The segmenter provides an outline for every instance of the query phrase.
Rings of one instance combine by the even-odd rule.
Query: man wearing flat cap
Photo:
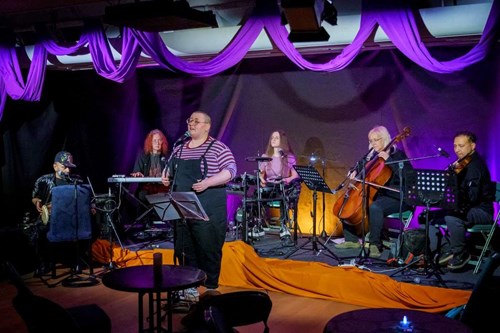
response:
[[[38,178],[35,183],[32,193],[32,201],[40,215],[37,221],[38,230],[37,253],[39,265],[34,274],[39,276],[48,273],[50,269],[48,247],[46,236],[48,229],[48,224],[51,208],[51,203],[52,189],[57,186],[66,185],[72,185],[72,180],[70,177],[71,169],[77,167],[73,162],[73,155],[66,151],[60,151],[55,156],[53,164],[53,173],[46,174]]]

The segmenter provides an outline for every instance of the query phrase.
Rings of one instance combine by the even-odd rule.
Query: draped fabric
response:
[[[308,297],[328,300],[373,308],[399,308],[414,309],[428,312],[439,313],[467,303],[471,290],[460,290],[411,284],[396,281],[386,275],[365,271],[355,267],[338,267],[319,262],[310,262],[259,257],[251,246],[241,241],[225,242],[223,249],[223,255],[220,284],[226,286],[249,289],[260,289],[290,294],[303,297]],[[128,267],[140,265],[152,265],[154,252],[162,252],[163,264],[173,264],[173,251],[169,249],[163,249],[132,251],[118,247],[113,248],[113,260],[121,267]],[[109,252],[109,242],[107,246],[97,245],[93,247],[93,254],[95,258],[105,258]]]
[[[35,101],[40,100],[45,75],[48,53],[55,55],[68,55],[85,52],[90,53],[96,72],[105,78],[118,82],[125,82],[134,72],[142,52],[153,59],[160,66],[171,71],[202,77],[212,76],[227,70],[241,61],[263,29],[280,51],[296,65],[305,70],[330,72],[340,70],[348,66],[361,50],[364,44],[378,26],[382,28],[397,49],[410,59],[427,70],[438,73],[452,73],[483,60],[500,36],[500,0],[493,1],[491,10],[480,41],[469,52],[452,60],[444,61],[434,58],[422,41],[417,24],[416,12],[412,7],[412,1],[390,0],[371,1],[363,0],[362,5],[360,28],[352,43],[344,48],[341,53],[323,64],[317,64],[307,61],[287,38],[289,32],[280,23],[280,13],[276,3],[265,1],[259,2],[252,15],[241,27],[230,43],[221,52],[211,59],[203,62],[186,62],[170,52],[158,33],[150,33],[124,28],[121,35],[121,54],[118,66],[108,39],[102,27],[93,22],[87,24],[79,41],[73,46],[59,46],[54,41],[42,40],[36,43],[27,78],[23,77],[16,52],[26,52],[23,48],[4,44],[0,46],[0,118],[3,114],[6,96],[16,100]]]

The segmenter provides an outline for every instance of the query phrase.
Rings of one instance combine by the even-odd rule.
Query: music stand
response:
[[[194,192],[167,192],[165,193],[159,193],[150,195],[146,195],[146,199],[152,204],[155,210],[162,221],[181,220],[184,224],[187,219],[208,221],[209,218],[202,206],[197,196]],[[173,238],[174,248],[174,260],[179,257],[175,250],[176,234],[174,226],[174,234]],[[180,262],[184,263],[184,259]]]
[[[429,215],[430,207],[437,207],[452,210],[458,208],[458,197],[457,178],[455,173],[450,171],[444,170],[416,169],[406,171],[406,187],[405,194],[407,203],[414,206],[425,206],[426,217],[425,222],[425,237],[424,260],[424,272],[427,277],[435,275],[439,282],[445,286],[444,282],[438,272],[439,268],[435,262],[429,259]],[[433,266],[429,273],[428,263]]]
[[[150,195],[146,195],[147,200],[152,204],[155,210],[162,221],[165,221],[181,219],[192,219],[208,221],[209,219],[198,198],[194,192],[166,192],[164,193],[159,193]]]
[[[334,260],[341,261],[330,249],[320,242],[319,243],[316,234],[316,216],[317,196],[317,192],[320,191],[321,192],[332,193],[331,189],[327,185],[322,177],[314,167],[310,166],[300,166],[296,165],[292,167],[297,171],[297,172],[303,181],[309,189],[313,191],[313,210],[312,214],[313,220],[313,233],[311,238],[305,242],[302,246],[298,247],[288,254],[285,259],[289,257],[300,249],[311,250],[318,255],[322,252],[318,248],[318,243],[331,255]],[[297,221],[295,221],[294,228],[295,235],[297,231]],[[312,245],[310,249],[305,249],[305,247],[309,242]]]

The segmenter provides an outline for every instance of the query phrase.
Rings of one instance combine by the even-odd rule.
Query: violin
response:
[[[467,155],[450,164],[447,168],[446,170],[450,171],[454,171],[457,175],[458,174],[469,164],[472,159],[472,157],[473,151]]]

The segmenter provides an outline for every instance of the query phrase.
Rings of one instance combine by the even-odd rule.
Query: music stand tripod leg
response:
[[[428,279],[430,276],[435,276],[440,284],[446,287],[446,284],[442,278],[440,274],[440,269],[435,261],[430,258],[429,251],[429,218],[430,204],[430,200],[425,200],[426,206],[426,210],[425,233],[425,237],[424,260],[424,273]],[[429,265],[432,266],[429,270]]]
[[[285,259],[288,258],[299,250],[311,250],[318,256],[325,250],[328,253],[325,255],[329,256],[339,262],[340,262],[340,258],[331,251],[330,249],[320,242],[318,242],[318,238],[316,234],[316,214],[317,192],[315,188],[313,191],[313,213],[312,211],[313,219],[313,232],[312,237],[307,240],[304,244],[299,247],[295,249],[286,256],[285,255]],[[304,247],[311,242],[311,248],[307,249]],[[318,244],[322,246],[324,248],[319,251]]]

